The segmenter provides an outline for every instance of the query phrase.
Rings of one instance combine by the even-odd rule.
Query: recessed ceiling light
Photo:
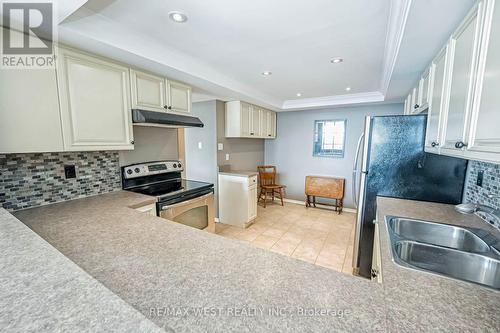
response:
[[[351,89],[351,87],[346,87],[345,89],[346,91],[350,91]]]
[[[272,75],[272,72],[268,71],[265,71],[261,73],[263,76],[268,76]]]
[[[177,11],[172,11],[167,14],[169,15],[170,19],[177,23],[182,23],[187,21],[187,17],[184,13]]]
[[[341,58],[333,58],[331,61],[331,63],[337,63],[335,64],[343,62],[343,59]]]
[[[297,97],[301,97],[302,95],[300,92],[296,94]]]

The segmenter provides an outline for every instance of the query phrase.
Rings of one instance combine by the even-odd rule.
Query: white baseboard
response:
[[[305,201],[296,200],[292,199],[284,198],[283,201],[286,202],[294,204],[303,205],[305,206]],[[316,206],[319,208],[322,208],[332,210],[334,209],[330,206],[319,204],[317,202]],[[356,213],[356,209],[343,207],[343,211],[351,213]]]

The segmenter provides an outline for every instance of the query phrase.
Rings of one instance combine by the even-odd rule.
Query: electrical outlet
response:
[[[230,155],[229,154],[225,154],[225,160],[228,161],[229,161],[230,157]]]
[[[476,185],[482,187],[483,183],[484,171],[478,171],[478,173],[476,181]]]
[[[76,178],[76,170],[75,165],[65,165],[64,168],[65,178],[67,179]]]
[[[219,151],[222,151],[224,149],[223,144],[224,143],[218,143],[218,145],[217,146]]]

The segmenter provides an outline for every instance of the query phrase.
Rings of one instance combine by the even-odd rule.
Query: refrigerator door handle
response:
[[[359,155],[361,147],[361,143],[363,142],[364,134],[365,133],[362,133],[359,138],[357,144],[357,145],[354,162],[353,164],[352,185],[352,192],[353,200],[356,208],[358,206],[357,187],[357,179],[358,169]]]

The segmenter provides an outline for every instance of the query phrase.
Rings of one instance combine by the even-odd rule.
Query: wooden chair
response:
[[[276,183],[276,166],[263,165],[265,166],[258,166],[257,168],[259,173],[260,191],[258,199],[259,203],[263,196],[263,205],[265,209],[267,201],[267,194],[270,193],[273,202],[276,195],[280,198],[282,207],[284,206],[283,201],[283,190],[285,186]]]

